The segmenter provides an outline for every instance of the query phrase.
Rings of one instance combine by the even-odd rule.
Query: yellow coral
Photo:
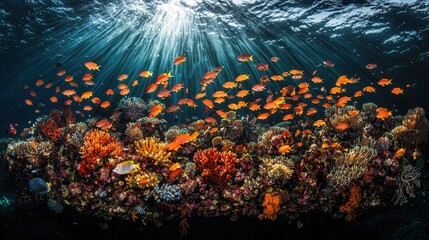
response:
[[[268,157],[262,158],[262,164],[260,168],[260,173],[265,177],[272,182],[282,182],[284,183],[291,178],[293,173],[294,173],[294,162],[291,160],[283,156],[277,156],[279,157],[271,158]]]
[[[164,143],[160,143],[160,139],[151,137],[149,138],[142,139],[134,142],[136,147],[136,151],[141,155],[144,157],[148,157],[154,160],[156,165],[169,166],[171,163],[170,159],[171,153],[166,151],[166,146]]]

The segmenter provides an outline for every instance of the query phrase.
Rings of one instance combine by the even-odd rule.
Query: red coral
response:
[[[202,176],[212,185],[216,188],[223,189],[228,186],[228,182],[237,171],[236,166],[238,162],[237,158],[235,153],[229,151],[220,153],[214,148],[208,148],[210,149],[201,150],[197,151],[194,156],[194,160],[196,164],[197,169],[202,172]]]
[[[62,138],[62,132],[63,134],[62,128],[59,127],[57,122],[52,118],[50,118],[44,122],[43,123],[40,130],[42,134],[43,134],[54,142],[56,143],[57,142]]]
[[[350,195],[349,199],[347,203],[340,207],[340,212],[345,213],[347,214],[346,219],[346,221],[351,221],[355,218],[356,212],[357,209],[362,198],[362,195],[359,187],[358,186],[353,184],[350,189]]]
[[[124,156],[122,144],[114,137],[113,137],[107,132],[99,130],[91,130],[85,134],[84,140],[84,144],[80,150],[81,158],[84,160],[79,167],[79,171],[85,175],[97,165],[101,162],[102,158],[109,156]]]

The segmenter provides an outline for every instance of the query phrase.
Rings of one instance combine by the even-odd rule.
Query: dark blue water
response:
[[[295,1],[233,0],[229,1],[195,0],[164,0],[148,1],[142,0],[94,1],[56,0],[41,1],[31,0],[22,1],[2,0],[0,4],[0,114],[0,136],[17,138],[24,127],[30,127],[36,118],[49,113],[51,109],[60,108],[67,97],[54,92],[57,86],[62,91],[71,87],[63,79],[71,73],[79,84],[77,92],[93,91],[93,95],[111,103],[112,107],[105,109],[96,107],[90,112],[82,111],[83,104],[72,103],[72,111],[80,111],[85,115],[76,117],[81,120],[96,116],[109,117],[123,96],[118,94],[117,88],[122,82],[130,86],[134,80],[139,79],[139,85],[130,88],[128,96],[159,100],[168,107],[178,102],[182,98],[192,98],[201,90],[199,82],[204,73],[218,66],[225,66],[216,81],[207,88],[207,96],[221,89],[224,82],[234,80],[237,75],[245,73],[252,76],[250,80],[243,83],[242,89],[250,89],[264,75],[280,74],[291,69],[303,69],[305,81],[310,82],[313,72],[324,79],[324,86],[329,90],[341,75],[360,77],[360,82],[347,88],[348,96],[366,86],[376,86],[376,92],[351,100],[359,105],[370,101],[389,109],[396,115],[404,115],[408,109],[420,106],[428,112],[429,36],[429,1],[396,0],[382,1]],[[183,83],[188,93],[183,90],[166,99],[157,99],[156,93],[146,94],[145,89],[154,79],[139,78],[138,74],[144,70],[150,70],[155,77],[162,73],[174,72],[169,84]],[[84,223],[97,228],[98,220],[70,213],[68,225],[60,230],[54,222],[57,216],[51,213],[38,226],[46,230],[51,228],[61,237],[63,232],[75,234]],[[195,100],[199,107],[194,109],[184,106],[178,114],[166,114],[165,118],[170,122],[183,123],[195,116],[199,118],[216,115],[213,110],[206,113],[201,101]],[[1,209],[21,230],[41,218],[48,209],[36,208],[30,220],[25,220],[22,210]],[[81,79],[83,74],[88,72],[83,63],[91,61],[101,65],[100,71],[94,72],[95,86],[85,86]],[[0,175],[0,189],[17,204],[13,183],[3,171]],[[395,95],[390,92],[393,86],[384,88],[376,84],[382,78],[393,79],[394,87],[404,88],[404,94]],[[284,82],[272,85],[271,91],[275,92],[290,84],[295,86],[300,83],[289,78]],[[243,52],[253,55],[254,61],[248,64],[238,62],[236,57]],[[258,98],[264,99],[270,94],[266,91],[251,94],[243,99],[248,102]],[[270,63],[269,71],[264,73],[255,69],[256,63]],[[240,117],[258,117],[257,113],[242,109],[237,112]],[[183,54],[187,56],[186,63],[177,66],[172,64],[176,57]],[[283,115],[278,114],[263,123],[276,124]],[[319,85],[312,86],[311,94],[325,94]],[[16,124],[17,136],[9,134],[9,123]],[[1,231],[13,231],[10,225],[3,221]],[[121,82],[116,77],[126,72],[129,78]],[[104,92],[111,87],[117,93],[107,97]],[[37,79],[44,79],[45,85],[40,87],[34,86]],[[379,66],[372,70],[365,69],[368,63],[375,63]],[[323,65],[324,60],[336,63],[334,68]],[[362,220],[360,224],[376,221],[375,217]],[[275,64],[269,60],[275,55],[281,60]],[[57,72],[62,69],[67,70],[65,75],[57,77]],[[48,99],[53,96],[58,96],[58,103],[53,103]],[[25,105],[24,99],[31,99],[34,106]],[[266,224],[262,232],[270,233],[270,225]],[[217,108],[229,110],[225,102]],[[272,225],[276,232],[282,230],[278,225]],[[365,231],[359,228],[352,230],[358,234]],[[198,229],[194,229],[196,236],[202,236]],[[211,225],[218,227],[219,223],[214,220]],[[260,235],[245,235],[249,239]],[[47,83],[52,83],[52,87],[44,88]],[[29,96],[32,90],[37,96]],[[300,236],[294,227],[294,235]],[[79,222],[77,228],[72,221]],[[178,237],[176,232],[169,235]],[[34,224],[30,229],[35,232]],[[167,231],[173,231],[171,226]]]

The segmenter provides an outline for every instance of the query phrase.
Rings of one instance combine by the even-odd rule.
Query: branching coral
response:
[[[353,184],[350,188],[350,195],[348,200],[345,204],[340,207],[340,212],[347,214],[346,217],[346,221],[350,221],[354,220],[356,213],[356,211],[362,198],[362,195],[360,189],[357,185]]]
[[[58,124],[53,118],[50,118],[43,123],[42,122],[41,129],[41,133],[48,138],[54,142],[58,142],[62,137],[63,133],[62,129]]]
[[[140,154],[140,155],[144,157],[148,157],[154,160],[155,165],[158,165],[167,166],[171,165],[170,156],[171,156],[171,152],[167,152],[165,146],[167,146],[163,143],[160,143],[160,139],[152,137],[143,139],[134,142],[136,147],[136,152]]]
[[[290,159],[284,156],[279,156],[274,158],[266,157],[262,158],[262,166],[260,167],[260,171],[261,175],[268,179],[269,181],[273,183],[277,182],[284,183],[291,178],[294,171],[294,162]]]
[[[398,187],[396,191],[395,192],[393,199],[395,205],[401,205],[407,202],[407,199],[406,194],[408,194],[410,198],[415,198],[414,189],[416,187],[420,187],[420,180],[417,179],[421,176],[421,174],[417,169],[410,165],[405,165],[400,175],[397,180],[398,182]]]
[[[107,132],[99,130],[94,129],[86,133],[84,139],[84,144],[80,150],[81,158],[84,160],[81,165],[80,170],[86,173],[90,170],[92,170],[95,166],[101,162],[102,158],[109,156],[115,157],[123,155],[123,149],[122,145],[116,138],[112,136]]]
[[[125,131],[125,135],[132,139],[133,140],[139,140],[143,138],[143,133],[140,128],[138,124],[134,123],[128,123]]]
[[[330,175],[330,182],[332,186],[336,187],[340,187],[345,186],[349,184],[355,179],[360,178],[367,170],[367,163],[377,156],[377,151],[375,147],[376,142],[371,138],[364,138],[355,145],[353,149],[337,159],[333,168]]]
[[[263,214],[260,214],[259,217],[260,220],[265,219],[269,219],[274,221],[277,217],[277,215],[280,209],[281,196],[279,194],[271,192],[272,193],[266,193],[264,199],[264,200],[262,205],[264,208]]]
[[[236,165],[238,161],[235,153],[228,151],[220,153],[214,148],[211,148],[203,150],[198,150],[195,154],[193,159],[196,164],[197,170],[201,171],[203,176],[212,186],[221,190],[228,186],[228,182],[233,176],[237,172]]]
[[[125,115],[125,116],[134,121],[144,116],[144,112],[146,109],[146,104],[143,99],[135,97],[125,97],[119,101],[117,109],[123,111]]]

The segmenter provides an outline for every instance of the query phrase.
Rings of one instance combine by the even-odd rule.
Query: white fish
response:
[[[134,161],[131,160],[129,161],[122,162],[117,165],[113,171],[114,172],[118,174],[123,175],[131,173],[136,171],[141,168],[139,168],[139,164],[134,164]]]

